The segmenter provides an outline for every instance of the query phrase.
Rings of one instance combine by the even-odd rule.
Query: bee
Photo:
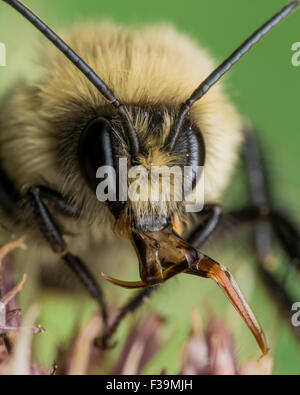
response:
[[[251,196],[249,206],[230,214],[243,223],[253,223],[258,235],[261,230],[260,224],[268,223],[278,236],[291,259],[299,257],[298,247],[299,241],[297,230],[278,212],[271,206],[264,180],[264,173],[254,135],[247,128],[239,113],[229,101],[218,82],[255,44],[299,5],[299,1],[292,1],[255,32],[217,68],[209,54],[173,28],[152,26],[136,30],[105,23],[97,25],[80,25],[65,34],[64,41],[36,15],[18,0],[3,0],[35,26],[51,43],[45,51],[46,70],[42,77],[33,83],[19,84],[5,96],[0,107],[0,204],[3,216],[19,232],[29,233],[32,240],[38,240],[39,250],[47,246],[76,274],[100,305],[104,324],[103,342],[110,338],[125,315],[138,307],[145,296],[162,283],[182,272],[212,279],[220,286],[251,330],[264,355],[268,349],[262,329],[229,271],[223,266],[198,250],[220,225],[226,215],[220,206],[213,203],[219,200],[232,175],[241,146],[245,146]],[[127,252],[133,244],[139,263],[141,281],[129,282],[114,279],[102,273],[102,277],[118,286],[142,289],[124,307],[113,323],[109,325],[107,309],[102,289],[80,256],[88,256],[91,249],[94,257],[106,259],[105,243],[115,250],[121,247],[121,239],[126,239],[124,247]],[[120,160],[126,160],[126,171],[142,167],[149,171],[155,166],[165,168],[190,169],[189,175],[181,175],[181,183],[171,182],[173,199],[166,200],[150,196],[140,201],[136,188],[129,199],[121,193],[125,186],[130,188],[133,184],[127,177],[121,178]],[[187,230],[186,223],[191,223],[191,214],[186,212],[187,199],[174,199],[188,179],[194,190],[204,194],[204,207],[197,215],[197,224]],[[102,194],[110,193],[116,198],[103,201],[99,198],[99,178],[103,179]],[[144,191],[155,182],[146,178],[139,181],[139,192]],[[196,170],[205,167],[205,187],[197,189],[203,176],[198,177]],[[112,177],[99,176],[99,169],[112,169]],[[257,245],[257,253],[263,261],[265,251]],[[268,273],[263,272],[269,285],[272,279]]]

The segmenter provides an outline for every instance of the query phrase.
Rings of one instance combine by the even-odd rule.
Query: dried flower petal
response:
[[[33,330],[24,330],[19,332],[14,352],[7,374],[20,375],[29,375],[31,371],[31,346]],[[34,305],[29,308],[24,318],[24,327],[30,328],[34,327],[34,323],[39,315],[39,309]],[[39,333],[42,329],[41,327],[37,327],[35,333]]]
[[[148,317],[132,327],[129,336],[122,352],[114,374],[140,374],[146,365],[157,352],[161,346],[159,336],[161,328],[163,323],[163,319],[155,314],[148,315]]]
[[[95,315],[80,331],[74,345],[69,367],[68,372],[69,375],[83,375],[88,374],[89,362],[90,362],[92,347],[93,349],[93,343],[95,339],[100,334],[103,325],[101,317],[99,315]]]
[[[232,337],[229,333],[225,326],[224,322],[220,319],[212,318],[209,323],[206,330],[206,336],[209,350],[210,370],[209,374],[218,375],[233,375],[237,374],[237,364],[235,356],[233,341]]]
[[[18,248],[25,249],[26,249],[25,238],[26,237],[23,237],[15,241],[8,243],[2,247],[0,249],[0,267],[3,260],[9,253]]]
[[[273,361],[271,357],[267,355],[262,357],[257,360],[251,360],[244,362],[240,370],[240,374],[243,375],[271,375],[273,367]]]
[[[2,297],[1,302],[5,305],[7,305],[22,289],[27,279],[27,275],[25,274],[24,274],[22,279],[20,283],[19,283],[8,292]]]
[[[201,319],[199,314],[195,309],[192,313],[192,332],[189,338],[185,344],[183,348],[182,357],[182,361],[180,374],[187,375],[200,375],[207,374],[209,369],[208,346],[203,334],[202,331]]]

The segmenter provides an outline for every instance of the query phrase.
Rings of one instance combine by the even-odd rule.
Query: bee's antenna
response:
[[[118,111],[124,122],[127,129],[130,144],[134,158],[139,153],[139,140],[135,129],[125,106],[116,98],[114,94],[101,78],[96,74],[92,68],[69,47],[59,36],[36,15],[28,8],[18,0],[2,0],[11,6],[21,14],[29,21],[45,36],[81,71],[99,91]]]
[[[299,0],[296,1],[292,1],[257,30],[240,46],[219,66],[203,81],[186,102],[181,105],[177,119],[172,130],[171,131],[167,141],[168,147],[171,151],[174,147],[185,117],[194,103],[204,96],[207,91],[226,73],[231,69],[233,65],[237,63],[242,57],[273,28],[278,24],[286,17],[299,5]]]

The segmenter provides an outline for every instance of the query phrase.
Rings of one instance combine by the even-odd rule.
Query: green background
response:
[[[299,112],[300,90],[300,67],[293,67],[291,61],[293,53],[290,48],[294,42],[300,41],[300,9],[270,34],[241,61],[225,78],[226,90],[242,114],[259,129],[271,176],[273,193],[280,207],[288,210],[294,218],[300,220],[300,184],[299,169],[300,119]],[[161,21],[171,22],[182,31],[187,33],[209,50],[215,58],[221,61],[251,33],[274,13],[286,4],[286,0],[190,0],[182,1],[160,0],[145,1],[53,0],[27,0],[26,4],[34,10],[54,29],[66,28],[77,21],[110,19],[120,22],[134,24],[155,23]],[[196,306],[204,320],[206,316],[203,302],[208,301],[213,310],[222,315],[235,335],[236,351],[240,362],[249,356],[258,355],[256,346],[250,334],[215,285],[207,280],[182,276],[169,282],[143,309],[144,313],[152,309],[160,312],[168,318],[165,327],[166,345],[147,368],[147,372],[159,372],[165,365],[170,373],[176,373],[179,365],[179,350],[190,328],[190,311]],[[300,373],[300,350],[284,321],[276,312],[272,300],[261,285],[254,270],[245,239],[225,246],[210,246],[210,253],[232,269],[241,287],[249,297],[252,306],[263,325],[271,342],[271,353],[274,358],[274,373]],[[25,75],[32,79],[38,70],[34,65],[37,41],[43,42],[33,27],[5,4],[0,4],[0,41],[7,45],[7,68],[0,68],[0,94],[2,95],[13,82]],[[43,363],[50,364],[55,357],[56,347],[67,343],[78,314],[78,305],[87,312],[94,308],[88,299],[82,303],[82,298],[74,299],[55,292],[41,296],[41,316],[39,321],[48,331],[35,340],[36,354]],[[225,201],[227,206],[241,203],[244,198],[242,177],[239,171],[228,189]],[[108,286],[106,291],[111,292],[113,301],[128,297],[131,291],[121,291],[118,295],[112,286]],[[288,283],[297,296],[299,277]],[[122,345],[122,340],[112,354],[117,357],[118,350]],[[284,258],[277,253],[278,261],[286,263]],[[118,335],[122,339],[126,323]]]

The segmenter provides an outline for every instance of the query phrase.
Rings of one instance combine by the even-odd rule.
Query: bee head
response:
[[[114,93],[115,87],[107,85],[94,69],[90,66],[49,27],[36,15],[18,0],[4,0],[36,27],[75,67],[87,83],[87,79],[100,95],[96,95],[89,88],[89,92],[94,98],[100,96],[115,113],[112,118],[103,116],[90,117],[79,137],[79,148],[78,153],[81,171],[91,189],[98,192],[97,179],[101,177],[101,171],[107,169],[107,184],[106,189],[110,189],[114,198],[108,204],[110,210],[116,218],[120,218],[125,209],[131,215],[136,226],[147,231],[152,230],[155,217],[161,218],[162,224],[157,226],[163,226],[170,216],[180,204],[165,204],[163,199],[153,199],[148,197],[141,203],[136,204],[135,199],[137,192],[133,193],[128,203],[119,192],[126,186],[134,184],[127,181],[117,182],[117,159],[128,159],[127,168],[143,164],[147,168],[155,166],[158,161],[161,166],[173,164],[181,168],[187,165],[193,167],[204,164],[204,146],[200,131],[195,126],[189,118],[193,106],[198,101],[257,43],[273,28],[285,18],[299,5],[299,1],[292,1],[257,30],[238,47],[234,52],[209,74],[193,92],[178,106],[177,111],[166,109],[144,111],[145,116],[140,115],[144,112],[140,108],[137,114],[130,114],[130,106],[125,105],[126,100],[121,101]],[[70,179],[69,161],[66,155],[67,147],[61,153],[63,169],[66,175],[66,185]],[[139,184],[140,192],[144,193],[149,185],[149,179]],[[127,46],[125,44],[125,62],[121,64],[123,70],[125,64],[131,64],[128,54]],[[101,62],[105,51],[100,54],[99,62],[102,70],[107,67]],[[128,76],[119,79],[119,85],[125,86]],[[173,202],[177,200],[177,189],[173,187]],[[172,96],[177,103],[181,102],[178,93]],[[76,86],[81,86],[81,78],[76,78]],[[193,169],[190,179],[195,182]],[[59,108],[64,108],[67,104],[60,104]],[[75,123],[73,135],[79,123]],[[97,51],[93,49],[93,55],[99,50],[97,46]],[[61,129],[66,120],[59,125]],[[70,136],[67,144],[70,145]],[[108,174],[112,175],[109,180]],[[63,139],[62,134],[59,139]]]

